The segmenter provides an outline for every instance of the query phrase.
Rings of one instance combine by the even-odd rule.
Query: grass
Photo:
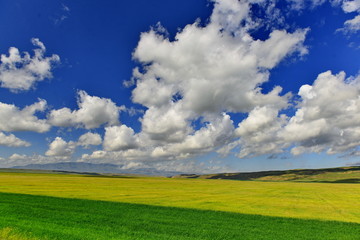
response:
[[[31,233],[19,233],[18,231],[14,229],[9,227],[5,227],[5,228],[0,229],[0,240],[40,240],[39,238],[35,238],[27,236]],[[43,239],[45,239],[44,237]]]
[[[30,235],[35,238],[2,238],[6,240],[27,240],[40,239],[77,240],[81,239],[86,240],[136,239],[157,240],[193,240],[200,239],[204,240],[249,239],[273,239],[280,240],[303,239],[301,240],[332,239],[357,239],[360,234],[359,224],[351,223],[328,221],[294,219],[222,212],[145,205],[124,203],[62,198],[16,194],[0,193],[0,230],[1,236],[25,236]],[[8,234],[9,229],[17,229]]]
[[[176,207],[233,212],[238,213],[293,218],[330,220],[360,223],[360,208],[356,207],[360,201],[360,184],[303,183],[289,182],[270,182],[188,179],[148,178],[137,177],[127,178],[106,178],[76,175],[15,173],[0,173],[0,192],[38,195],[70,198],[87,199],[171,207]]]

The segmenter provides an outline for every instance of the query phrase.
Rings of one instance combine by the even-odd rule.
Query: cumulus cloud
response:
[[[23,155],[15,153],[16,154],[12,154],[9,158],[9,160],[23,160],[27,159],[27,155]]]
[[[16,106],[12,104],[0,103],[0,130],[8,132],[15,131],[30,131],[37,132],[41,133],[49,131],[51,126],[48,124],[46,119],[40,119],[36,116],[36,112],[42,112],[46,109],[47,103],[45,100],[39,99],[39,101],[31,105],[27,106],[22,109],[20,109]]]
[[[234,143],[230,144],[225,154],[232,150],[235,146],[240,145],[240,152],[236,155],[240,158],[251,157],[268,154],[280,153],[285,146],[286,148],[286,143],[280,138],[278,134],[287,121],[287,115],[279,115],[279,106],[265,106],[263,107],[256,107],[250,112],[248,117],[239,123],[238,127],[236,130],[236,134],[240,139]]]
[[[24,154],[19,154],[15,153],[13,154],[7,158],[1,159],[0,160],[2,160],[1,162],[1,166],[4,167],[11,167],[26,164],[29,159],[29,157],[28,156]]]
[[[292,32],[274,29],[266,40],[255,39],[249,34],[250,30],[257,27],[257,23],[252,20],[250,10],[253,3],[259,4],[259,1],[247,1],[228,0],[224,1],[215,1],[213,13],[208,24],[202,27],[198,21],[187,26],[176,34],[174,42],[166,37],[164,28],[160,25],[142,34],[132,57],[143,65],[133,70],[132,82],[135,86],[132,92],[132,101],[147,107],[141,119],[141,130],[138,134],[130,127],[116,123],[106,127],[103,144],[103,150],[96,150],[91,154],[83,154],[83,160],[96,161],[107,159],[121,161],[125,160],[146,161],[186,159],[218,149],[227,144],[232,144],[233,140],[240,137],[236,130],[228,112],[245,113],[257,108],[272,108],[277,105],[276,111],[287,107],[290,94],[281,94],[281,87],[276,87],[271,91],[263,93],[260,85],[269,80],[269,71],[290,55],[302,56],[308,52],[303,43],[308,29],[298,29]],[[77,113],[82,109],[79,103],[79,110],[75,111],[66,108],[52,111],[49,118],[52,124],[58,126],[76,126]],[[98,121],[102,124],[108,121]]]
[[[52,74],[51,71],[54,65],[55,64],[60,62],[60,57],[55,54],[49,57],[45,57],[46,48],[44,44],[37,38],[33,38],[31,41],[34,46],[37,47],[34,51],[34,55],[32,57],[27,51],[21,54],[17,48],[13,47],[9,48],[9,55],[1,54],[0,75],[0,81],[1,87],[6,88],[13,92],[26,91],[33,87],[37,82],[52,78]]]
[[[0,145],[4,146],[13,147],[29,147],[31,144],[28,142],[20,139],[15,136],[16,135],[11,134],[7,135],[1,132],[0,133]]]
[[[342,6],[342,10],[343,8],[344,12],[349,13],[359,11],[360,7],[360,1],[358,0],[354,0],[348,1],[350,0],[345,0],[344,2],[343,0]]]
[[[89,146],[95,146],[100,145],[102,144],[102,140],[101,136],[97,133],[93,133],[89,132],[80,136],[77,142],[75,141],[66,141],[62,138],[61,137],[57,137],[49,144],[49,148],[44,155],[48,156],[52,156],[57,157],[62,160],[70,159],[70,158],[75,152],[77,147],[81,146],[82,147],[86,149],[91,147]]]
[[[82,135],[78,138],[78,141],[66,141],[61,137],[56,137],[49,145],[49,147],[45,154],[44,158],[41,159],[45,161],[46,162],[53,162],[46,159],[49,157],[53,157],[58,160],[67,161],[72,159],[73,155],[78,147],[83,147],[81,148],[87,149],[91,147],[89,146],[95,146],[100,145],[102,144],[102,140],[101,136],[97,133],[93,133],[89,132]]]
[[[296,107],[295,116],[289,117],[284,114],[279,114],[279,108],[272,106],[256,107],[250,112],[248,117],[241,122],[235,132],[240,139],[234,141],[217,151],[222,154],[229,154],[234,148],[239,147],[240,151],[237,156],[241,158],[258,156],[259,155],[281,153],[290,147],[290,152],[294,155],[299,155],[308,152],[314,152],[318,153],[326,151],[329,154],[345,153],[357,151],[358,146],[360,146],[360,97],[360,76],[354,77],[346,78],[344,72],[334,75],[329,71],[319,74],[312,85],[303,85],[299,90],[298,94],[300,98]]]
[[[66,157],[46,156],[45,156],[37,154],[30,155],[13,153],[10,157],[6,158],[0,158],[0,167],[7,167],[22,166],[32,164],[39,164],[54,163],[59,161],[68,161],[71,159]]]
[[[344,152],[357,147],[360,143],[360,100],[359,96],[360,92],[360,77],[350,78],[346,79],[344,71],[334,75],[329,71],[320,74],[312,85],[303,85],[298,92],[301,97],[301,101],[295,115],[289,121],[282,134],[283,138],[287,141],[296,142],[299,146],[291,150],[295,154],[299,154],[306,151],[321,152],[325,150],[330,154]]]
[[[44,121],[47,126],[71,127],[93,129],[105,125],[103,140],[99,134],[89,132],[79,137],[78,142],[66,141],[59,137],[50,143],[46,156],[61,159],[70,159],[78,146],[86,147],[102,145],[102,150],[97,150],[82,156],[81,161],[122,163],[129,168],[151,167],[186,170],[186,165],[177,164],[175,160],[182,159],[195,169],[199,165],[194,165],[188,160],[201,154],[216,151],[222,155],[233,153],[240,158],[248,158],[266,154],[277,154],[289,150],[294,155],[310,152],[326,152],[330,154],[352,152],[356,151],[360,143],[360,96],[360,77],[346,78],[344,72],[334,75],[330,71],[320,74],[313,84],[304,85],[298,90],[297,102],[293,103],[292,93],[282,93],[282,89],[279,85],[268,91],[263,91],[261,86],[270,79],[270,73],[280,62],[289,57],[301,57],[309,52],[304,43],[308,29],[297,29],[291,32],[281,29],[269,28],[269,36],[257,40],[249,33],[260,27],[258,20],[251,13],[253,4],[267,7],[268,12],[275,12],[275,5],[267,5],[262,1],[215,0],[213,14],[205,25],[198,21],[185,27],[177,33],[173,41],[168,37],[161,25],[141,34],[139,43],[133,53],[133,58],[142,65],[134,69],[131,82],[134,86],[132,93],[132,101],[142,105],[146,108],[139,120],[141,124],[141,132],[136,132],[131,127],[120,124],[119,113],[125,107],[119,107],[109,99],[89,95],[84,91],[78,91],[78,109],[74,110],[67,108],[52,110],[48,115],[48,123]],[[240,113],[247,115],[236,127],[230,116]],[[349,12],[358,11],[349,1],[342,2],[344,10]],[[323,4],[322,0],[308,1],[314,7]],[[0,130],[5,131],[17,128],[3,127],[1,124],[11,124],[0,121]],[[296,112],[289,116],[284,113],[289,106]],[[39,121],[34,115],[38,108],[27,114]],[[291,1],[299,6],[305,1]],[[12,106],[19,112],[24,111]]]
[[[165,160],[188,159],[214,150],[223,155],[233,152],[240,158],[247,158],[265,154],[277,154],[289,149],[294,156],[306,151],[336,153],[350,151],[358,146],[357,112],[358,78],[346,79],[344,72],[334,76],[330,71],[320,74],[313,85],[303,85],[298,92],[299,101],[296,106],[290,104],[292,97],[291,93],[283,94],[281,87],[275,86],[271,91],[263,92],[261,85],[269,80],[271,70],[288,56],[303,56],[309,52],[304,43],[308,29],[300,29],[290,32],[284,30],[272,29],[266,39],[254,39],[249,32],[259,27],[257,20],[251,13],[252,3],[267,7],[268,12],[274,12],[275,5],[266,5],[260,1],[214,0],[214,10],[207,24],[201,25],[199,21],[186,26],[176,34],[174,40],[170,40],[161,25],[141,34],[140,40],[132,56],[142,65],[133,70],[132,82],[135,86],[132,92],[132,101],[147,107],[141,119],[141,131],[137,133],[130,127],[119,123],[119,108],[111,100],[88,96],[83,90],[79,92],[79,110],[72,111],[67,108],[52,111],[49,116],[49,121],[56,126],[70,126],[94,128],[106,123],[103,145],[103,150],[97,150],[90,154],[84,154],[82,159],[92,161],[122,161],[133,160],[139,162]],[[90,142],[96,145],[101,143],[101,136],[84,135],[75,143],[57,140],[63,149],[71,148],[68,152],[73,153],[74,145],[89,146]],[[229,113],[245,113],[249,115],[235,127]],[[294,116],[288,116],[281,111],[289,107],[295,107],[296,112]],[[314,7],[321,5],[324,1],[308,1]],[[292,1],[300,6],[304,1]]]
[[[96,146],[97,145],[101,145],[102,143],[102,139],[100,135],[96,133],[93,133],[89,132],[80,136],[78,140],[77,144],[86,148],[90,147],[92,145]]]
[[[130,128],[124,125],[119,126],[105,127],[105,134],[103,146],[105,151],[114,151],[125,150],[138,147],[137,146],[137,138],[132,128]]]
[[[141,34],[140,40],[133,54],[133,58],[143,64],[143,67],[134,69],[132,78],[136,86],[132,93],[132,101],[148,107],[141,119],[142,131],[138,134],[140,146],[144,145],[142,141],[146,141],[148,149],[137,149],[143,152],[150,152],[152,157],[158,157],[181,158],[195,154],[209,151],[229,142],[234,136],[233,122],[225,112],[242,113],[250,111],[258,106],[277,105],[284,109],[288,104],[289,94],[281,95],[282,87],[276,87],[268,93],[262,93],[261,84],[269,80],[269,71],[276,66],[285,58],[291,55],[301,56],[307,53],[307,48],[303,45],[308,29],[298,29],[291,33],[284,30],[273,30],[267,39],[257,41],[248,32],[257,27],[256,20],[252,20],[250,12],[251,5],[260,1],[247,1],[228,0],[224,1],[214,1],[214,9],[209,22],[206,26],[201,26],[199,22],[188,25],[176,34],[174,42],[156,28]],[[202,127],[198,130],[192,125],[196,121],[200,122]]]
[[[227,143],[232,139],[234,131],[233,123],[229,115],[223,114],[222,118],[217,116],[211,121],[207,122],[205,126],[196,131],[192,134],[186,136],[186,137],[182,142],[178,143],[168,144],[164,146],[157,147],[152,151],[151,156],[156,159],[167,157],[171,159],[172,158],[188,158],[201,153],[205,153],[211,151],[220,146]]]
[[[298,94],[299,98],[294,115],[290,117],[281,113],[283,107],[276,105],[257,106],[249,112],[248,117],[239,123],[238,127],[234,130],[233,123],[227,114],[223,114],[221,119],[219,116],[208,117],[208,120],[202,128],[187,135],[183,141],[168,143],[145,149],[140,148],[123,150],[119,148],[112,152],[104,151],[96,151],[90,155],[84,155],[83,159],[100,161],[133,160],[142,162],[146,161],[188,159],[202,153],[216,149],[219,154],[226,155],[238,147],[239,151],[235,154],[240,158],[248,158],[266,154],[277,154],[289,149],[293,156],[309,152],[336,154],[340,153],[354,156],[358,155],[360,143],[360,76],[346,78],[345,72],[341,72],[337,74],[327,71],[319,75],[312,85],[307,84],[300,87]],[[133,131],[124,126],[132,142],[137,135]],[[130,141],[123,140],[118,142],[126,143]]]
[[[191,112],[183,109],[182,105],[173,103],[168,106],[164,106],[159,108],[155,107],[151,107],[146,111],[144,115],[141,119],[142,127],[142,132],[148,135],[150,139],[161,142],[179,142],[183,140],[192,130],[190,126],[188,120],[191,115]]]
[[[284,31],[275,31],[271,33],[269,39],[262,41],[253,39],[247,34],[235,37],[230,33],[220,30],[216,24],[210,24],[202,29],[197,23],[187,26],[175,37],[176,41],[172,42],[152,30],[142,34],[139,44],[134,53],[134,57],[145,64],[150,63],[145,73],[137,78],[137,86],[133,92],[133,100],[148,107],[156,107],[173,104],[175,98],[179,98],[175,105],[183,105],[184,110],[190,110],[197,113],[229,111],[240,112],[249,111],[253,106],[283,101],[278,93],[282,90],[278,88],[267,94],[263,94],[258,86],[268,80],[268,70],[276,65],[286,56],[294,52],[302,54],[307,52],[302,44],[305,38],[306,30],[299,30],[293,33],[288,33]],[[160,95],[153,95],[151,89],[163,89]]]
[[[117,107],[115,103],[109,99],[92,96],[88,95],[85,91],[79,91],[78,94],[78,102],[77,102],[79,109],[71,111],[69,108],[63,108],[56,110],[51,111],[48,117],[49,121],[53,126],[66,127],[73,127],[90,129],[97,128],[104,124],[111,125],[119,125],[119,111],[123,109],[123,107]]]
[[[72,141],[67,142],[65,141],[60,137],[56,137],[49,145],[49,147],[48,151],[46,151],[45,155],[48,156],[60,157],[65,158],[69,158],[74,152],[76,147],[76,143]]]
[[[117,151],[113,151],[97,150],[93,152],[90,154],[83,154],[81,158],[83,161],[100,162],[100,163],[107,162],[111,162],[116,163],[122,161],[148,161],[155,160],[151,158],[149,150],[143,149],[126,149],[128,150]]]
[[[65,108],[51,111],[47,119],[53,126],[68,127],[80,127],[91,129],[106,124],[103,144],[103,150],[97,150],[90,154],[84,154],[83,159],[93,160],[108,159],[145,161],[144,160],[164,160],[185,159],[216,150],[224,153],[230,151],[237,143],[243,146],[239,157],[256,155],[251,144],[262,139],[260,144],[274,144],[270,139],[271,133],[278,131],[283,125],[286,117],[277,115],[280,110],[288,107],[289,94],[281,94],[282,89],[278,86],[266,93],[262,92],[261,85],[269,80],[270,70],[278,65],[282,60],[292,55],[302,56],[308,53],[303,41],[309,29],[298,29],[292,32],[273,29],[265,40],[255,39],[248,32],[260,26],[251,14],[252,4],[261,4],[261,1],[249,1],[224,0],[214,2],[214,9],[208,23],[203,27],[198,21],[185,27],[177,33],[173,41],[166,37],[164,28],[159,25],[142,35],[132,57],[142,65],[133,71],[132,82],[135,86],[132,92],[132,101],[147,107],[141,119],[141,132],[136,133],[131,127],[119,123],[119,111],[123,109],[115,105],[111,100],[90,96],[85,91],[79,91],[78,110],[72,110]],[[101,136],[89,133],[80,137],[77,143],[56,138],[45,155],[52,156],[71,156],[74,152],[77,145],[85,147],[101,144]],[[249,113],[250,117],[235,129],[234,124],[227,112],[238,113]],[[262,117],[269,113],[271,119],[266,118],[255,124],[251,118]],[[272,152],[275,148],[283,145],[276,144],[265,149],[264,153]],[[256,132],[260,129],[273,129],[260,136]],[[266,5],[269,13],[274,11],[274,6]]]
[[[256,2],[254,1],[243,1],[225,0],[221,1],[215,0],[214,3],[214,9],[211,16],[211,22],[219,27],[224,29],[228,32],[236,32],[244,28],[244,26],[240,27],[240,23],[245,20],[249,17],[250,10],[250,6],[249,2]],[[262,1],[257,1],[260,2]]]

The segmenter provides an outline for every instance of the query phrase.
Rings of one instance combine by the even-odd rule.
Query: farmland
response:
[[[155,177],[145,177],[125,176],[119,177],[61,174],[19,173],[2,172],[0,176],[0,229],[11,229],[11,232],[41,239],[356,239],[359,233],[360,210],[357,206],[360,200],[360,184],[279,182],[242,181],[197,179],[175,179]]]

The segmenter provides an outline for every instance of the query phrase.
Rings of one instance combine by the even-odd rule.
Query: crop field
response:
[[[323,183],[271,182],[194,179],[177,179],[146,177],[99,177],[82,175],[39,174],[25,173],[4,173],[0,174],[0,239],[28,240],[39,239],[357,239],[360,234],[360,184]]]

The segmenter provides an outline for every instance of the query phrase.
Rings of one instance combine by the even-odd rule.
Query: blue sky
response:
[[[360,2],[336,0],[242,1],[232,0],[168,1],[83,1],[5,0],[0,2],[0,167],[38,163],[73,161],[120,164],[124,169],[149,168],[172,171],[193,172],[252,171],[272,169],[311,168],[342,166],[358,162],[360,139],[360,80],[359,73],[360,51]]]

